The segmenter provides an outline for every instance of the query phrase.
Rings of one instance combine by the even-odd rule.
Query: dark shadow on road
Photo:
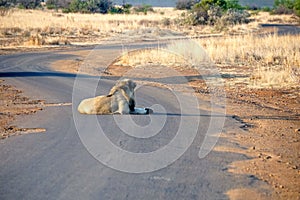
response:
[[[244,78],[249,76],[247,75],[225,74],[217,74],[203,75],[181,76],[172,76],[160,78],[147,78],[129,77],[123,76],[125,77],[117,76],[108,76],[102,75],[96,76],[85,74],[78,74],[72,73],[58,72],[50,71],[48,72],[0,72],[0,77],[4,78],[15,77],[54,77],[75,78],[97,78],[101,77],[101,79],[114,80],[118,80],[121,78],[130,78],[134,80],[140,80],[145,81],[156,82],[166,84],[183,84],[189,82],[187,81],[200,80],[205,80],[209,78],[221,78],[225,79],[230,78]]]
[[[59,77],[74,78],[78,77],[85,78],[92,78],[96,76],[94,76],[79,74],[68,73],[58,72],[0,72],[0,77]]]

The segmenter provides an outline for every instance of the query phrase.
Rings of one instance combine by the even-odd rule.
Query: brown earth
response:
[[[5,139],[9,137],[17,135],[21,135],[31,133],[36,133],[45,132],[45,129],[41,128],[29,128],[25,127],[19,128],[13,121],[18,117],[22,117],[26,115],[30,115],[35,113],[40,110],[42,110],[43,101],[39,100],[32,100],[24,96],[21,91],[12,86],[8,85],[2,80],[0,80],[0,111],[1,109],[0,116],[0,139]]]
[[[235,130],[222,133],[222,137],[239,144],[242,148],[236,149],[225,146],[216,146],[214,151],[232,152],[244,154],[252,158],[246,161],[239,161],[231,164],[228,168],[229,172],[241,174],[247,174],[252,175],[268,183],[274,190],[271,199],[300,199],[300,155],[299,151],[300,147],[300,86],[283,89],[277,89],[263,88],[259,89],[246,87],[248,86],[236,81],[236,77],[225,77],[226,105],[226,110],[228,117],[234,118],[242,123],[240,131]],[[15,117],[34,113],[41,109],[42,102],[23,97],[21,91],[18,90],[1,82],[0,87],[0,103],[1,115],[0,132],[3,139],[17,133],[19,128],[12,126]],[[195,90],[200,99],[209,101],[209,89],[203,80],[191,78],[200,75],[194,70],[180,69],[180,73],[188,78],[190,84]],[[77,73],[81,60],[66,60],[64,61],[59,61],[54,64],[56,70]],[[227,193],[231,199],[244,199],[245,196],[240,194],[248,194],[255,198],[264,199],[265,197],[246,188],[237,188]],[[118,76],[122,75],[132,68],[123,66],[111,65],[106,71],[105,76]],[[83,56],[89,53],[84,51],[77,53]],[[237,72],[242,74],[240,67]],[[221,66],[219,71],[223,72]]]

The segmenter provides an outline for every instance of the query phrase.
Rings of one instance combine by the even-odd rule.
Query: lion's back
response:
[[[99,97],[85,99],[81,101],[81,102],[78,107],[78,111],[82,114],[109,114],[111,113],[110,104],[111,104],[109,98],[105,96],[97,96]]]

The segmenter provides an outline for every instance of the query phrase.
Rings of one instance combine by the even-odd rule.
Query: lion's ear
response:
[[[109,95],[114,95],[118,90],[119,89],[115,86],[110,90]]]
[[[129,83],[130,87],[134,89],[137,85],[137,84],[133,81],[131,79]]]
[[[134,81],[133,84],[133,88],[136,88],[137,85]]]
[[[130,88],[126,85],[122,85],[118,88],[124,90],[125,92]]]

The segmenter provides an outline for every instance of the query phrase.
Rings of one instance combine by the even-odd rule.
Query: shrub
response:
[[[171,24],[171,19],[169,18],[163,18],[162,20],[162,24],[165,26],[170,26]]]
[[[227,0],[226,3],[226,9],[228,9],[241,10],[245,9],[244,7],[239,4],[239,0]]]
[[[18,3],[20,8],[29,9],[33,9],[38,7],[39,5],[40,7],[41,0],[18,0],[17,3]]]
[[[47,0],[46,5],[47,9],[57,9],[58,7],[58,0]]]
[[[293,10],[288,8],[283,5],[280,5],[278,6],[273,10],[272,14],[278,14],[276,15],[287,14],[291,14],[295,12]]]
[[[210,8],[211,7],[219,7],[223,10],[226,10],[227,8],[227,1],[225,0],[201,0],[200,2],[195,5],[198,5],[199,3],[199,7],[200,6],[206,10],[208,11]]]
[[[117,6],[113,6],[109,9],[109,13],[112,14],[120,14],[124,13],[126,14],[130,14],[130,10],[132,6],[131,4],[125,4],[121,7]]]
[[[178,0],[176,3],[176,9],[180,10],[191,9],[194,5],[196,2],[195,0]]]
[[[6,8],[10,7],[16,3],[16,1],[8,0],[0,0],[0,8]]]
[[[86,1],[77,0],[73,0],[70,4],[68,10],[70,12],[79,12],[84,13],[88,12],[88,6]]]
[[[261,10],[265,12],[271,12],[273,10],[269,7],[263,7]]]
[[[10,8],[2,6],[0,8],[0,16],[3,16],[1,17],[6,16],[9,14],[10,10]]]
[[[191,25],[214,25],[219,24],[228,25],[232,24],[245,23],[249,22],[248,17],[250,17],[250,14],[244,10],[244,8],[238,4],[238,1],[234,0],[229,0],[225,1],[221,0],[202,0],[202,1],[194,5],[191,11],[188,15],[183,17],[183,23]]]
[[[295,0],[275,0],[274,4],[276,8],[282,6],[288,9],[292,9],[291,10],[293,9]]]
[[[151,5],[143,4],[144,5],[140,5],[133,8],[134,11],[138,13],[141,12],[145,14],[147,14],[149,12],[154,12],[154,10],[152,6]]]
[[[273,13],[276,14],[290,14],[294,13],[300,16],[300,0],[275,0],[274,7],[275,7]]]
[[[294,6],[295,13],[299,16],[300,16],[300,0],[296,0]]]
[[[232,25],[239,24],[248,23],[251,21],[249,20],[250,14],[246,11],[242,10],[238,10],[231,9],[227,10],[225,14],[220,19],[224,25]]]
[[[95,13],[96,12],[104,14],[108,13],[109,11],[112,7],[112,1],[110,0],[88,0],[87,3],[87,7],[88,11]]]

